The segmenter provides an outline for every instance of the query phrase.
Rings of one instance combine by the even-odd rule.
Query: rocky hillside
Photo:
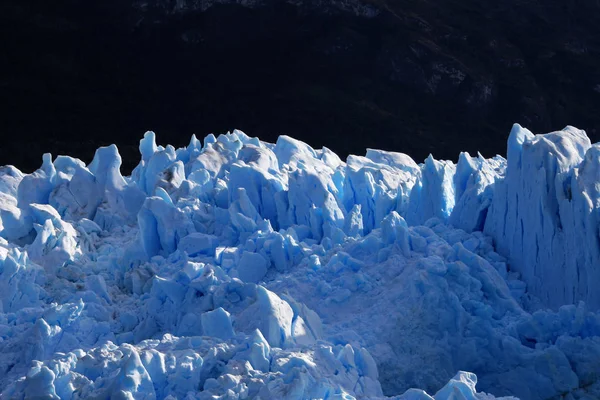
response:
[[[600,113],[600,32],[595,19],[600,11],[600,2],[575,0],[508,0],[500,3],[480,0],[363,0],[154,0],[144,1],[110,0],[100,2],[20,0],[0,4],[0,31],[3,41],[0,83],[0,130],[4,139],[0,149],[0,164],[12,163],[27,171],[39,166],[42,152],[67,153],[90,160],[94,149],[110,141],[118,143],[125,160],[135,160],[138,140],[146,129],[156,130],[159,140],[183,146],[191,133],[223,132],[237,127],[271,141],[279,134],[290,134],[316,146],[325,145],[342,154],[363,153],[365,147],[404,151],[420,161],[431,151],[439,158],[456,158],[460,150],[480,151],[487,156],[505,152],[506,133],[515,121],[538,132],[553,130],[572,123],[586,130],[593,142],[599,140]]]

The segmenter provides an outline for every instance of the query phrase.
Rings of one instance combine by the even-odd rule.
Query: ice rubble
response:
[[[129,178],[120,174],[121,160],[115,145],[99,149],[90,165],[69,157],[45,155],[41,169],[26,176],[12,166],[0,168],[0,388],[3,398],[207,398],[340,399],[393,397],[399,399],[484,399],[512,395],[527,399],[600,397],[600,295],[593,289],[599,273],[600,146],[591,145],[584,132],[571,127],[538,137],[515,124],[509,138],[508,160],[461,154],[457,164],[428,158],[421,166],[404,154],[368,149],[365,157],[351,156],[344,162],[327,148],[318,150],[284,135],[273,145],[239,132],[205,138],[203,144],[194,136],[187,147],[158,146],[151,131],[140,142],[141,161]]]

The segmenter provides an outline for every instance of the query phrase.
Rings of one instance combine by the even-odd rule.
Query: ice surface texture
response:
[[[592,146],[584,131],[569,127],[559,132],[536,136],[516,124],[509,137],[506,178],[497,182],[492,206],[485,225],[485,232],[493,236],[496,241],[498,251],[508,257],[514,270],[520,272],[527,283],[530,292],[540,297],[544,304],[554,307],[583,300],[594,309],[600,308],[600,291],[596,290],[600,278],[600,146]]]
[[[26,176],[12,166],[0,168],[0,389],[3,398],[92,398],[309,399],[313,398],[482,399],[513,395],[525,399],[600,397],[600,296],[593,286],[600,279],[600,146],[591,145],[584,132],[571,127],[538,137],[516,124],[509,137],[508,160],[461,154],[457,164],[430,157],[420,165],[404,154],[368,149],[365,156],[351,156],[344,162],[326,147],[320,150],[284,135],[273,145],[238,131],[198,141],[194,135],[186,148],[160,147],[151,131],[140,142],[141,161],[129,178],[120,175],[121,158],[115,145],[99,149],[90,165],[69,157],[44,155],[42,168]]]

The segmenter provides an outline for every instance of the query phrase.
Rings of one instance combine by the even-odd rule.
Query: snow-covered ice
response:
[[[207,135],[202,144],[194,135],[187,147],[159,146],[152,131],[140,141],[141,160],[130,177],[120,174],[121,158],[115,145],[98,149],[90,164],[65,156],[44,155],[40,169],[28,175],[11,166],[0,167],[0,398],[247,399],[491,399],[503,396],[527,399],[600,399],[600,276],[600,145],[592,145],[584,132],[573,127],[539,136],[515,124],[509,136],[507,158],[460,155],[458,163],[429,158],[419,165],[405,154],[368,149],[365,156],[349,156],[345,162],[327,148],[318,150],[285,135],[272,145],[237,130],[221,136]]]

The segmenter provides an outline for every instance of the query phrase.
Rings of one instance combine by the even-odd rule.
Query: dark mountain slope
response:
[[[405,152],[420,161],[431,152],[438,158],[456,158],[459,151],[480,151],[487,156],[503,153],[507,134],[513,122],[519,122],[538,132],[558,129],[569,123],[585,129],[595,142],[599,139],[596,129],[600,126],[600,31],[595,21],[600,9],[598,2],[511,0],[493,3],[481,0],[395,1],[278,1],[215,4],[206,1],[133,3],[122,0],[98,2],[14,0],[0,4],[0,33],[2,37],[0,88],[0,135],[0,164],[12,163],[28,171],[39,166],[42,152],[66,153],[90,160],[96,147],[116,142],[129,168],[137,162],[137,142],[145,130],[154,129],[165,142],[184,145],[192,133],[204,134],[238,128],[266,140],[274,140],[278,134],[290,134],[317,146],[325,145],[342,154],[363,153],[366,146]]]

